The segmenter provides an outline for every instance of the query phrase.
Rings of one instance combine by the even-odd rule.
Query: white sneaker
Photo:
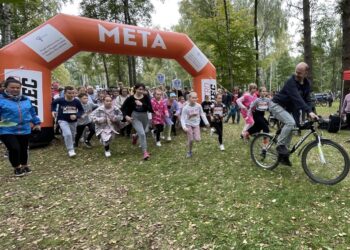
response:
[[[109,151],[105,151],[105,156],[108,157],[106,158],[111,157],[111,152]]]
[[[171,137],[166,137],[168,138],[165,140],[170,141],[172,140]]]
[[[157,141],[156,144],[156,146],[160,147],[161,146],[161,142],[159,141]]]
[[[222,144],[219,146],[221,151],[224,151],[225,149],[224,145]]]
[[[213,129],[212,127],[210,130],[210,136],[213,136],[213,134],[215,131],[214,127]]]
[[[77,155],[76,154],[74,150],[69,150],[68,153],[69,157],[73,157]]]

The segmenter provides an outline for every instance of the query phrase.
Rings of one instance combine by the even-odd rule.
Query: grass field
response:
[[[68,159],[61,140],[48,147],[31,151],[32,174],[23,178],[15,178],[7,160],[1,157],[0,166],[0,249],[223,249],[350,249],[350,184],[349,177],[336,186],[325,186],[312,183],[303,172],[299,157],[292,155],[293,168],[280,166],[273,171],[265,171],[254,166],[249,156],[248,144],[238,139],[242,125],[226,124],[224,128],[224,143],[227,151],[219,152],[216,136],[210,137],[208,132],[202,132],[202,142],[194,145],[194,155],[192,159],[185,159],[185,138],[182,132],[170,143],[163,143],[162,148],[156,148],[151,138],[149,140],[151,161],[142,162],[140,149],[134,146],[126,138],[117,138],[111,147],[112,157],[108,159],[104,157],[102,147],[95,140],[93,149],[78,148],[76,159]],[[350,135],[349,130],[334,134],[324,133],[324,137],[333,139],[344,146],[349,153],[349,144],[343,143]],[[320,108],[319,112],[323,114],[333,113],[335,109]]]

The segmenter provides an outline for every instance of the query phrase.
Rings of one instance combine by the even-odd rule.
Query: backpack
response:
[[[340,129],[341,123],[341,119],[339,115],[330,115],[329,118],[328,128],[328,132],[333,133],[337,133]]]

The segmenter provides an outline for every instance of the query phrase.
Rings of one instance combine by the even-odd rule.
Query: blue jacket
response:
[[[41,123],[29,98],[23,95],[20,100],[14,100],[10,98],[4,93],[0,95],[0,120],[5,120],[17,123],[17,125],[12,127],[0,127],[0,135],[6,134],[23,135],[31,133],[31,127],[30,123],[37,125]]]

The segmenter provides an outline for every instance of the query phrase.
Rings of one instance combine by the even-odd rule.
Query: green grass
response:
[[[46,148],[31,151],[32,174],[23,178],[15,178],[7,160],[1,159],[0,167],[0,249],[143,249],[349,249],[350,243],[350,186],[349,177],[336,186],[325,186],[312,183],[302,171],[300,160],[296,155],[292,156],[293,168],[279,167],[273,171],[265,171],[254,166],[249,156],[248,144],[238,139],[242,125],[226,124],[224,128],[224,141],[227,151],[219,152],[216,136],[210,137],[207,132],[202,132],[202,142],[194,145],[194,155],[192,159],[185,159],[185,138],[182,132],[170,143],[163,143],[162,148],[156,148],[149,137],[151,161],[142,162],[140,149],[131,145],[129,140],[118,137],[111,146],[112,158],[104,158],[102,146],[95,140],[93,149],[78,148],[76,159],[68,159],[61,140]],[[333,139],[344,146],[349,153],[349,144],[343,143],[350,135],[349,130],[334,134],[324,133],[324,137]],[[328,114],[335,111],[320,107],[319,113]]]

